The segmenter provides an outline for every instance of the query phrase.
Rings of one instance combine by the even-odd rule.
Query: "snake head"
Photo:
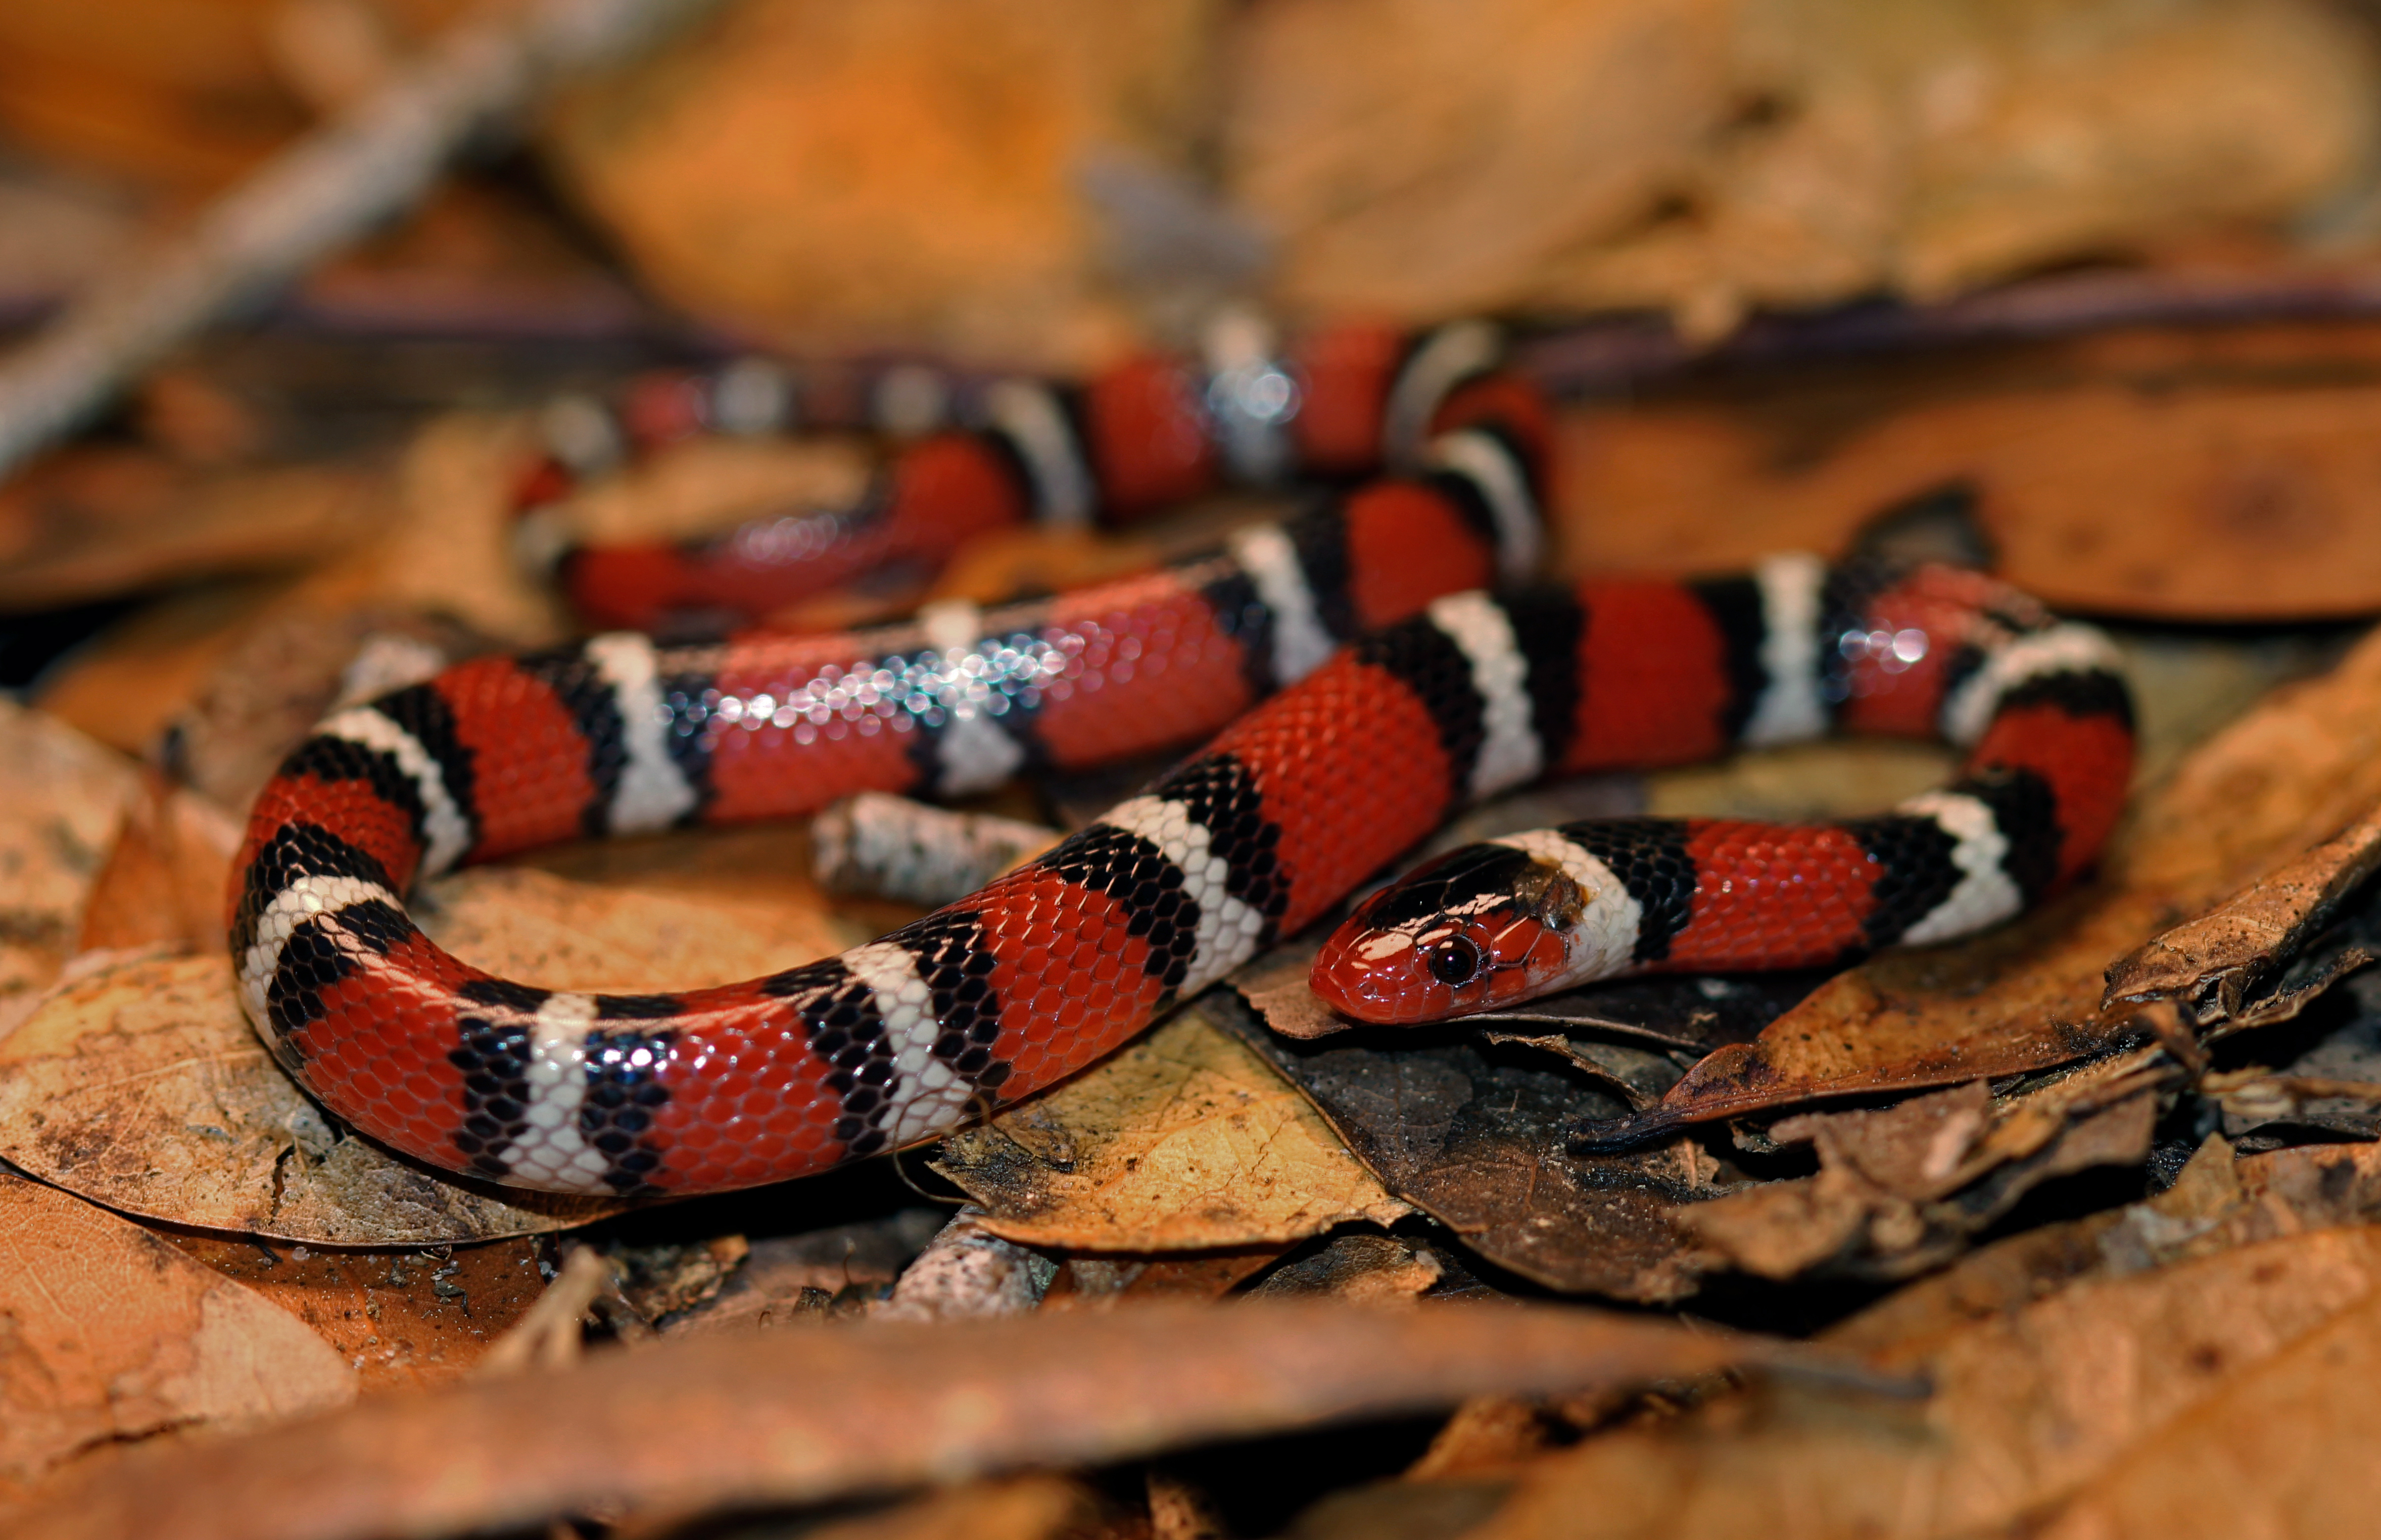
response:
[[[1587,918],[1593,897],[1555,860],[1542,858],[1525,844],[1498,841],[1465,847],[1423,866],[1369,898],[1325,941],[1310,975],[1313,989],[1331,1008],[1365,1023],[1414,1024],[1503,1008],[1576,982],[1572,939]]]

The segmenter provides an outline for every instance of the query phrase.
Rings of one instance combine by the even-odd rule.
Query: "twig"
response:
[[[33,340],[0,363],[0,478],[46,444],[92,419],[140,371],[215,318],[260,298],[419,197],[458,149],[513,114],[558,77],[627,54],[713,0],[541,0],[515,17],[460,25],[373,94],[288,148],[207,210],[191,228],[86,291]]]
[[[1533,337],[1516,348],[1515,364],[1557,395],[1576,397],[1621,393],[1703,368],[1796,366],[1979,345],[2047,340],[2135,325],[2214,327],[2293,321],[2371,319],[2381,314],[2381,274],[2366,269],[2229,275],[2124,268],[2036,276],[1928,306],[1867,300],[1804,315],[1758,315],[1721,342],[1701,347],[1679,337],[1664,319],[1640,316],[1586,324]]]

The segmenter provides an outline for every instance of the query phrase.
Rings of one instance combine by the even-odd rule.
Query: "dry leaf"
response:
[[[223,900],[241,832],[238,822],[220,806],[195,792],[172,787],[153,776],[128,808],[87,901],[74,946],[76,954],[160,947],[202,952],[225,949],[227,943]]]
[[[1285,1242],[1208,1252],[1163,1253],[1142,1256],[1106,1254],[1067,1257],[1044,1295],[1042,1310],[1099,1308],[1159,1300],[1204,1301],[1217,1299],[1280,1259],[1291,1247]]]
[[[714,534],[751,519],[858,508],[870,487],[873,458],[860,442],[810,435],[800,438],[700,437],[671,446],[617,475],[585,489],[560,507],[561,526],[577,544],[617,544],[690,541]]]
[[[550,121],[544,147],[560,177],[614,234],[659,291],[687,308],[807,344],[892,345],[1043,366],[1078,367],[1118,344],[1117,316],[1090,290],[1098,255],[1076,181],[1089,157],[1125,151],[1168,167],[1186,166],[1203,109],[1218,9],[1206,0],[1119,8],[1071,0],[840,6],[817,0],[767,0],[733,8],[635,67],[570,93]]]
[[[165,729],[287,587],[284,579],[253,579],[198,585],[142,606],[69,654],[43,674],[34,698],[41,708],[113,748],[139,757],[153,753]]]
[[[2166,1436],[2181,1420],[2226,1404],[2249,1372],[2319,1334],[2345,1311],[2367,1312],[2381,1291],[2381,1232],[2340,1229],[2290,1237],[2155,1271],[2082,1280],[1904,1348],[1884,1346],[1872,1360],[1887,1368],[1925,1373],[1935,1391],[1924,1404],[1856,1403],[1799,1385],[1773,1384],[1746,1399],[1725,1401],[1667,1430],[1608,1434],[1525,1473],[1509,1505],[1478,1533],[1482,1540],[1764,1534],[1780,1540],[1859,1534],[1907,1537],[1999,1533],[2056,1504]]]
[[[2046,1540],[2190,1540],[2193,1537],[2353,1534],[2368,1529],[2381,1499],[2381,1465],[2371,1458],[2371,1433],[2381,1413],[2381,1300],[2369,1295],[2330,1323],[2231,1379],[2224,1391],[2131,1448],[2127,1458],[2089,1484],[2056,1519],[2033,1531]]]
[[[2374,121],[2375,66],[2368,40],[2346,18],[2316,6],[2235,0],[2143,10],[2114,2],[2041,7],[1969,4],[1790,6],[1679,0],[1581,5],[1524,0],[1465,6],[1289,0],[1244,14],[1225,143],[1230,188],[1284,238],[1279,289],[1300,307],[1435,318],[1478,310],[1554,312],[1666,309],[1690,336],[1717,336],[1756,306],[1807,308],[1892,287],[1931,296],[2066,258],[2131,248],[2195,225],[2288,217],[2352,177]]]
[[[1716,407],[1697,401],[1570,409],[1560,420],[1565,569],[1735,570],[1777,548],[1842,550],[1875,511],[1958,478],[1975,491],[1976,515],[2006,579],[2054,606],[2156,618],[2253,620],[2360,616],[2381,606],[2381,522],[2373,519],[2381,387],[2370,383],[2307,386],[2305,349],[2284,349],[2300,375],[2241,384],[2258,361],[2210,357],[2197,369],[2135,370],[2035,355],[2032,371],[1988,390],[1969,375],[1876,373],[1856,391],[1777,393]],[[2041,373],[2077,370],[2121,377],[2045,385]],[[2367,356],[2338,361],[2340,372],[2370,379]]]
[[[2381,811],[2368,811],[2345,829],[2204,913],[2160,935],[2108,967],[2105,998],[2131,1003],[2169,998],[2192,1007],[2201,1027],[2228,1023],[2239,1017],[2245,999],[2294,959],[2301,948],[2335,917],[2342,902],[2381,865]]]
[[[357,1376],[338,1354],[288,1313],[176,1251],[172,1244],[67,1194],[0,1172],[0,1477],[23,1479],[93,1446],[195,1424],[236,1424],[320,1412],[354,1399]]]
[[[1071,1250],[1143,1252],[1234,1247],[1302,1239],[1352,1219],[1389,1222],[1408,1213],[1347,1150],[1315,1111],[1255,1055],[1195,1006],[1094,1069],[945,1141],[934,1166],[986,1207],[985,1227],[1019,1241]]]
[[[1447,1268],[1430,1248],[1387,1236],[1357,1233],[1334,1238],[1319,1251],[1276,1268],[1249,1293],[1252,1298],[1276,1299],[1320,1296],[1369,1306],[1410,1306],[1446,1276]]]
[[[659,1324],[665,1334],[722,1330],[761,1330],[824,1317],[826,1307],[848,1290],[871,1291],[891,1285],[945,1226],[946,1211],[912,1206],[878,1220],[864,1221],[792,1236],[766,1238],[751,1241],[744,1262],[729,1274],[715,1295]]]
[[[1226,1309],[1156,1306],[917,1326],[882,1325],[659,1342],[639,1351],[592,1354],[576,1366],[375,1400],[229,1443],[135,1450],[103,1473],[68,1474],[43,1503],[15,1515],[10,1540],[97,1540],[172,1534],[185,1540],[342,1540],[525,1526],[591,1508],[717,1509],[818,1501],[1010,1470],[1114,1463],[1176,1447],[1447,1406],[1477,1393],[1545,1394],[1696,1375],[1781,1358],[1776,1345],[1574,1309],[1429,1307],[1392,1312],[1255,1303]]]
[[[1945,1270],[1903,1288],[1821,1336],[1825,1344],[1847,1351],[1920,1356],[1982,1320],[2011,1313],[2084,1278],[2140,1273],[2308,1231],[2369,1223],[2381,1210],[2381,1145],[2314,1145],[2237,1158],[2230,1144],[2212,1134],[2165,1192],[2143,1202],[2014,1234],[1963,1256]]]
[[[1376,311],[1417,320],[1504,308],[1527,298],[1531,275],[1567,248],[1627,226],[1693,169],[1702,143],[1729,114],[1730,7],[1703,0],[1619,5],[1506,0],[1451,8],[1410,2],[1352,8],[1325,0],[1292,0],[1245,13],[1240,24],[1227,140],[1231,190],[1285,239],[1280,287],[1305,309]]]
[[[873,1307],[872,1314],[887,1321],[949,1321],[1020,1314],[1035,1310],[1056,1271],[1056,1262],[986,1228],[983,1212],[971,1204],[961,1207],[901,1274],[891,1295]]]
[[[757,918],[763,910],[778,916],[793,941],[819,937],[821,925],[839,938],[825,949],[841,950],[918,916],[919,909],[897,904],[836,904],[824,894],[812,875],[813,864],[806,821],[777,822],[571,843],[527,852],[495,868],[477,869],[499,884],[511,879],[494,877],[500,871],[541,872],[566,880],[567,888],[523,888],[562,896],[580,887],[620,889],[629,894],[672,897]]]
[[[1035,1473],[972,1483],[920,1496],[877,1512],[801,1525],[801,1540],[1087,1540],[1121,1533],[1115,1505],[1081,1481],[1047,1473]]]
[[[2095,881],[2011,925],[1964,944],[1886,955],[1835,977],[1748,1044],[1719,1048],[1689,1072],[1654,1109],[1593,1126],[1588,1132],[1597,1146],[1645,1141],[1686,1125],[1827,1095],[1948,1083],[2027,1071],[2109,1050],[2138,1032],[2129,1008],[2100,1008],[2106,964],[2338,825],[2349,813],[2381,799],[2381,635],[2367,638],[2326,677],[2278,691],[2193,752],[2127,822]]]
[[[1778,1144],[1814,1141],[1823,1165],[1815,1177],[1770,1183],[1693,1205],[1680,1218],[1735,1265],[1764,1277],[1784,1278],[1818,1269],[1868,1277],[1901,1278],[1940,1265],[2041,1182],[2095,1166],[2137,1164],[2148,1155],[2158,1093],[2182,1076],[2153,1048],[2063,1076],[1996,1103],[1982,1082],[1972,1082],[1884,1109],[1803,1115],[1779,1122],[1769,1132]]]
[[[484,641],[458,625],[408,612],[365,606],[332,609],[302,597],[275,605],[234,639],[217,664],[201,678],[166,727],[161,759],[177,777],[224,807],[245,810],[287,753],[332,710],[428,678],[444,666],[485,648]]]
[[[620,1204],[471,1185],[398,1159],[328,1119],[272,1061],[236,1004],[227,959],[213,955],[192,958],[136,958],[107,964],[55,992],[0,1047],[0,1158],[114,1208],[171,1222],[316,1244],[437,1246],[567,1228],[619,1209]]]
[[[334,615],[356,612],[446,616],[472,633],[507,646],[528,647],[557,643],[575,630],[552,586],[537,581],[514,556],[511,490],[536,441],[526,416],[505,417],[457,413],[427,422],[407,446],[391,481],[394,505],[377,510],[371,539],[314,568],[293,593],[292,604]]]
[[[505,977],[550,988],[629,992],[700,987],[754,978],[836,952],[857,940],[823,909],[732,897],[691,897],[667,890],[581,883],[527,867],[492,866],[466,870],[431,883],[410,907],[427,935],[462,959]]]
[[[385,515],[372,477],[359,468],[296,467],[201,473],[142,450],[77,449],[47,458],[0,488],[1,605],[11,610],[36,609],[220,573],[280,571],[357,545]]]
[[[355,1371],[365,1392],[441,1383],[472,1370],[486,1351],[541,1298],[547,1284],[540,1264],[541,1242],[527,1238],[428,1252],[316,1251],[301,1245],[276,1250],[255,1240],[178,1232],[166,1237],[177,1249],[289,1312],[326,1341]]]
[[[140,794],[140,774],[131,764],[48,715],[0,700],[0,1040],[31,1009],[40,992],[49,986],[72,950],[89,898],[126,811]]]
[[[1691,1140],[1614,1155],[1580,1157],[1569,1149],[1569,1131],[1580,1115],[1617,1115],[1675,1082],[1680,1062],[1717,1043],[1741,1041],[1809,989],[1809,974],[1626,981],[1446,1028],[1345,1033],[1305,986],[1312,943],[1259,959],[1234,980],[1249,1005],[1212,996],[1206,1008],[1301,1089],[1391,1192],[1431,1213],[1490,1262],[1551,1288],[1664,1302],[1693,1291],[1711,1253],[1676,1219],[1678,1205],[1726,1192],[1747,1179]],[[1496,1037],[1547,1040],[1558,1052],[1516,1041],[1497,1045]]]

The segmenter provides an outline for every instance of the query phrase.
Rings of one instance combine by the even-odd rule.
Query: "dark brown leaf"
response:
[[[1692,1291],[1710,1254],[1676,1219],[1677,1205],[1718,1195],[1747,1179],[1692,1141],[1604,1156],[1576,1156],[1566,1148],[1567,1129],[1581,1113],[1625,1111],[1608,1071],[1588,1079],[1559,1056],[1530,1045],[1488,1044],[1465,1022],[1447,1028],[1351,1032],[1316,1042],[1287,1042],[1266,1029],[1283,1012],[1325,1014],[1302,984],[1303,963],[1279,959],[1260,978],[1279,978],[1254,992],[1272,1014],[1262,1018],[1234,998],[1212,996],[1204,1008],[1292,1079],[1389,1189],[1440,1219],[1488,1261],[1550,1287],[1644,1301],[1672,1301]],[[1751,1031],[1808,987],[1804,976],[1751,979],[1635,981],[1582,995],[1584,1017],[1552,1015],[1535,1030],[1553,1031],[1585,1056],[1633,1050],[1632,1073],[1653,1067],[1639,1044],[1721,1040]],[[1623,1022],[1624,1041],[1614,1044],[1604,1022]]]

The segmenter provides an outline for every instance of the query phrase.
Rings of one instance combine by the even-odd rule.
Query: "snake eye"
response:
[[[1459,935],[1449,936],[1432,950],[1426,965],[1433,977],[1442,984],[1452,987],[1462,985],[1471,981],[1479,972],[1483,959],[1481,948],[1468,937]]]

